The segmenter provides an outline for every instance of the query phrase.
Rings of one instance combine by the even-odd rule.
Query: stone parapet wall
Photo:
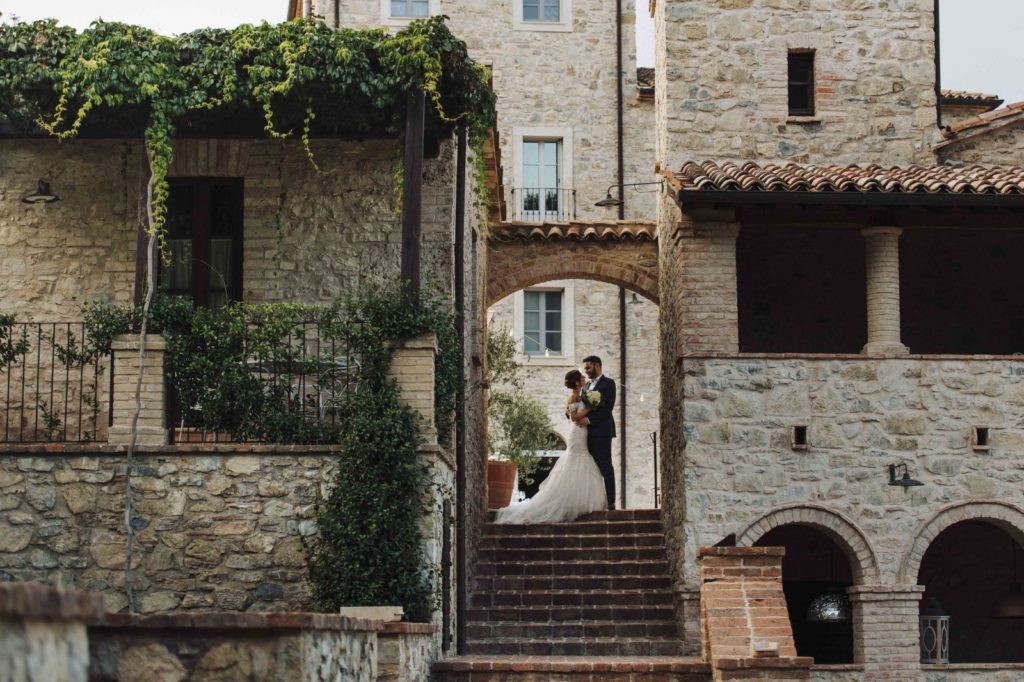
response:
[[[936,154],[940,163],[953,165],[960,164],[974,165],[972,164],[1017,166],[1024,165],[1024,123],[1018,118],[1011,123],[1001,127],[997,122],[991,126],[962,132],[956,137],[937,146]]]
[[[694,544],[712,545],[735,533],[740,544],[753,542],[775,525],[792,522],[812,525],[828,532],[847,551],[855,574],[870,582],[915,584],[917,565],[929,539],[951,523],[968,518],[993,518],[1005,526],[1019,525],[1024,498],[1018,482],[1024,446],[1020,415],[1024,407],[1024,361],[1016,358],[946,359],[941,357],[901,359],[844,357],[740,356],[723,357],[684,357],[677,359],[684,376],[681,385],[685,450],[678,453],[686,465],[686,511],[673,509],[667,523],[685,525],[687,556],[695,556]],[[915,488],[888,486],[888,464],[907,462],[911,475],[925,484]],[[986,451],[972,448],[972,428],[987,425],[992,446]],[[807,425],[808,449],[796,450],[791,447],[791,428]],[[696,573],[684,562],[688,585],[696,584]]]
[[[715,160],[898,165],[932,162],[931,144],[937,139],[933,2],[917,0],[872,3],[859,0],[779,2],[775,0],[702,1],[664,0],[656,4],[657,122],[658,148],[656,158],[664,168],[677,169],[687,160]],[[816,116],[795,119],[788,115],[787,51],[815,50]]]
[[[314,503],[325,495],[332,480],[334,453],[321,447],[221,445],[143,449],[135,456],[134,504],[137,532],[133,554],[134,590],[141,613],[161,613],[183,610],[301,610],[310,608],[303,540],[316,532]],[[18,453],[9,448],[0,461],[0,567],[19,579],[71,585],[102,594],[109,612],[126,610],[124,574],[126,539],[123,520],[125,457],[114,448],[76,448],[69,445],[62,453]],[[442,523],[436,517],[436,503],[425,516],[422,525],[427,556],[439,565]],[[423,455],[442,483],[450,489],[451,468],[436,452]]]
[[[56,589],[40,585],[21,583],[0,584],[0,678],[6,682],[41,682],[45,680],[61,680],[65,682],[84,682],[87,678],[89,651],[85,623],[99,617],[102,612],[102,599],[78,590]]]

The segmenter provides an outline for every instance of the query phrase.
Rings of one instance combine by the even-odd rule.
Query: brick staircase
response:
[[[467,615],[467,655],[436,663],[433,671],[438,682],[556,680],[576,682],[606,680],[696,682],[710,679],[709,667],[698,659],[682,657],[683,643],[678,637],[663,530],[657,510],[628,510],[595,513],[571,523],[524,525],[519,526],[486,524]]]

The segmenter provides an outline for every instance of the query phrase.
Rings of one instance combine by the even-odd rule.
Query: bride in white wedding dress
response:
[[[588,449],[587,440],[588,427],[579,425],[578,420],[586,416],[589,410],[584,407],[580,395],[585,382],[583,374],[577,370],[571,370],[566,376],[566,387],[572,390],[567,402],[568,412],[573,421],[566,449],[532,498],[499,510],[494,521],[501,524],[523,524],[571,521],[589,512],[607,509],[607,496],[602,475]]]

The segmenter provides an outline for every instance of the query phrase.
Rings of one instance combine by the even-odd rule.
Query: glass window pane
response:
[[[167,247],[170,257],[170,263],[162,266],[161,273],[161,288],[172,291],[187,291],[191,288],[192,243],[191,239],[167,239]]]
[[[532,291],[526,291],[524,294],[524,305],[527,310],[538,311],[541,307],[541,298],[542,292]]]
[[[535,21],[539,19],[539,14],[537,2],[539,0],[524,0],[523,5],[523,21]]]
[[[548,332],[546,336],[546,347],[551,353],[560,354],[562,351],[562,344],[561,340],[562,336],[560,332]]]
[[[540,151],[539,152],[540,143],[536,141],[523,141],[523,156],[524,164],[531,164],[535,165],[538,163]]]
[[[535,334],[524,334],[524,351],[528,354],[538,354],[542,352],[539,337]]]
[[[562,291],[553,291],[551,292],[546,292],[546,309],[550,311],[560,311],[562,306]]]
[[[429,14],[429,5],[428,0],[411,0],[411,16],[418,17],[427,17]]]
[[[226,297],[230,295],[231,287],[231,253],[232,239],[212,239],[210,243],[210,257],[209,290],[211,296],[215,293],[221,293]]]
[[[545,313],[545,328],[549,331],[561,331],[561,313],[558,311],[549,311]]]
[[[391,0],[391,16],[396,17],[408,16],[407,11],[408,12],[405,0]]]
[[[556,22],[560,20],[560,4],[559,0],[544,0],[544,20],[549,21]]]
[[[528,311],[524,313],[524,330],[527,332],[535,332],[540,330],[541,318],[541,313]]]

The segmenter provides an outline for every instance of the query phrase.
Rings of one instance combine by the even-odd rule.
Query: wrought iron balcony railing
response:
[[[512,188],[512,204],[514,208],[514,219],[520,221],[540,222],[549,221],[564,221],[576,219],[576,190],[568,188]]]

